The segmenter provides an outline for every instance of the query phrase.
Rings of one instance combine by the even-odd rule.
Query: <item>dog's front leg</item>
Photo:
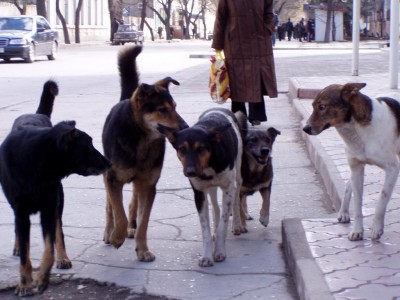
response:
[[[352,241],[363,240],[363,225],[362,202],[363,193],[364,175],[364,164],[354,159],[349,160],[351,172],[351,180],[352,188],[354,195],[354,226],[348,237]]]
[[[107,205],[106,226],[104,234],[104,240],[106,244],[111,243],[115,248],[119,248],[124,242],[127,235],[127,229],[128,221],[125,212],[123,204],[123,197],[122,195],[123,183],[114,179],[108,177],[107,172],[104,179],[107,195]]]
[[[236,217],[236,224],[234,224],[234,228],[239,228],[238,230],[242,233],[240,222],[240,206],[236,197],[239,197],[236,187],[236,183],[230,183],[226,189],[223,189],[222,206],[222,214],[217,230],[216,241],[214,253],[214,260],[217,262],[223,262],[226,258],[226,245],[225,245],[227,234],[229,219],[232,210],[233,208],[233,223]]]
[[[378,203],[375,212],[374,218],[371,235],[371,240],[377,240],[383,235],[384,231],[384,219],[387,206],[392,194],[394,187],[396,183],[399,172],[399,164],[396,162],[392,162],[394,163],[388,165],[385,169],[385,179]]]
[[[341,223],[349,223],[350,221],[350,217],[349,208],[352,195],[352,187],[351,180],[349,180],[346,185],[344,196],[338,215],[338,221]]]
[[[220,212],[220,208],[218,203],[217,192],[217,187],[213,187],[208,189],[208,195],[210,196],[210,200],[212,205],[213,211],[213,219],[214,231],[213,233],[214,237],[216,236],[217,232],[217,226],[219,223],[221,213]]]
[[[150,262],[155,260],[155,255],[148,249],[147,240],[147,233],[151,210],[153,205],[156,193],[156,188],[155,183],[151,185],[144,181],[135,181],[134,187],[138,197],[138,225],[135,238],[136,240],[136,251],[137,257],[139,261]]]
[[[262,203],[262,207],[260,211],[260,220],[259,218],[260,223],[266,227],[267,227],[269,223],[270,209],[270,205],[271,185],[273,184],[269,183],[271,184],[266,188],[261,189],[260,192],[261,195],[263,200]]]
[[[138,195],[135,189],[134,190],[132,197],[131,202],[129,205],[129,209],[128,226],[127,230],[128,238],[134,238],[137,227],[137,220],[138,200]]]
[[[196,189],[192,185],[196,207],[198,214],[201,228],[203,243],[203,256],[200,258],[198,263],[200,267],[208,267],[213,266],[214,262],[213,263],[212,252],[213,246],[210,225],[208,203],[207,198],[205,193]]]

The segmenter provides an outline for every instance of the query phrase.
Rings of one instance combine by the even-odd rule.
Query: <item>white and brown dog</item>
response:
[[[363,83],[349,83],[344,85],[333,84],[323,89],[317,96],[313,103],[313,111],[303,130],[310,135],[317,135],[329,127],[334,126],[345,142],[348,161],[351,171],[351,179],[347,185],[344,197],[338,216],[339,222],[344,223],[350,222],[349,207],[352,192],[354,192],[355,210],[354,220],[355,222],[353,230],[349,233],[349,241],[363,240],[363,223],[362,206],[364,170],[366,164],[375,165],[385,170],[385,179],[375,213],[371,235],[372,240],[380,239],[384,231],[384,221],[385,211],[398,177],[400,166],[399,160],[400,146],[400,103],[392,98],[385,97],[374,99],[359,92],[367,84]]]

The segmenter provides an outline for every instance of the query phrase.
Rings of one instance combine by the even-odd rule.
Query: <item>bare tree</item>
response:
[[[75,43],[80,43],[80,15],[83,2],[83,0],[79,0],[75,11]]]
[[[122,20],[123,1],[124,0],[108,0],[109,11],[110,15],[110,22],[112,22],[114,18],[119,19],[117,20]],[[110,27],[110,40],[112,40],[112,32]]]
[[[161,4],[165,14],[165,18],[153,7],[148,4],[147,4],[150,9],[155,13],[163,24],[165,28],[167,40],[171,40],[172,38],[171,34],[170,27],[172,4],[175,0],[157,0],[158,3]]]
[[[21,15],[25,15],[26,14],[27,6],[27,0],[23,0],[19,1],[17,0],[13,0],[12,2],[16,7]]]
[[[60,20],[62,24],[64,39],[65,44],[71,44],[69,34],[67,27],[66,21],[64,17],[61,12],[59,3],[60,1],[61,0],[56,0],[56,11],[57,15]]]

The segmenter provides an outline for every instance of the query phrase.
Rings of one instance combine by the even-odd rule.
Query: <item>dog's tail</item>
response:
[[[47,80],[44,85],[39,106],[36,112],[38,114],[42,114],[47,116],[50,118],[53,108],[54,101],[56,96],[57,96],[59,91],[57,83],[51,80]]]
[[[140,54],[142,50],[142,46],[129,46],[131,47],[126,47],[122,49],[119,53],[118,58],[118,65],[120,77],[121,85],[121,95],[120,100],[130,99],[133,93],[139,85],[139,76],[136,63],[136,57]]]

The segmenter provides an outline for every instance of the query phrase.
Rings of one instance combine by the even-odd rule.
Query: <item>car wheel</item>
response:
[[[25,59],[24,58],[25,62],[29,63],[33,63],[35,60],[35,45],[32,43],[31,42],[29,49],[28,55]]]
[[[126,44],[124,43],[126,42],[121,42],[122,45]]]
[[[9,58],[4,58],[4,60],[3,58],[4,62],[9,63],[11,59]]]
[[[53,41],[52,45],[51,54],[49,55],[47,55],[48,60],[55,60],[57,56],[58,48],[57,42],[55,41]]]

